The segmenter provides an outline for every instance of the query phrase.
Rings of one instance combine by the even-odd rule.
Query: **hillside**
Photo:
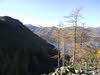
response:
[[[49,42],[53,43],[55,40],[52,36],[54,35],[52,35],[54,31],[56,28],[57,27],[39,27],[28,24],[24,26],[28,27],[32,32],[33,32],[40,36],[41,37]],[[100,37],[100,27],[95,28],[91,27],[89,27],[85,29],[89,30],[88,31],[89,36],[96,37]],[[71,27],[67,27],[63,29],[69,30],[73,28]],[[80,28],[80,27],[79,26],[79,28]]]
[[[57,55],[57,52],[54,47],[54,46],[48,43],[44,40],[35,34],[22,24],[19,20],[11,18],[12,17],[4,16],[0,16],[0,75],[39,75],[43,73],[48,73],[49,71],[49,70],[53,67],[49,65],[53,65],[53,61],[57,61],[55,59],[51,59],[51,57],[55,55],[56,53]]]
[[[28,27],[32,32],[33,32],[42,38],[48,41],[49,42],[53,43],[54,42],[54,38],[52,36],[53,33],[56,28],[57,27],[39,27],[28,24],[24,26]]]

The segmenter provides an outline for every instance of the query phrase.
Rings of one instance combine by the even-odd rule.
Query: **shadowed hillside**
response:
[[[52,67],[51,65],[55,65],[51,62],[53,61],[57,61],[55,59],[51,59],[51,57],[55,55],[56,53],[57,55],[57,52],[52,45],[46,42],[46,41],[39,37],[31,31],[20,22],[20,21],[7,16],[1,16],[0,19],[0,75],[39,75],[43,73],[48,73],[49,71]]]

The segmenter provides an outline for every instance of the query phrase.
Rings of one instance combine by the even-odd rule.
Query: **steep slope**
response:
[[[33,32],[42,38],[48,41],[49,42],[53,43],[54,41],[53,34],[52,36],[53,33],[56,29],[56,27],[39,27],[28,24],[24,25],[27,27]]]
[[[51,68],[50,64],[48,63],[52,63],[52,59],[49,57],[51,57],[57,53],[57,52],[52,45],[46,42],[46,41],[39,37],[31,31],[20,22],[20,21],[7,16],[1,16],[0,19],[0,75],[39,75],[43,73],[48,73]]]

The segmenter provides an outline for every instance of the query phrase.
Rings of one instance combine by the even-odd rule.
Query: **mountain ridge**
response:
[[[57,27],[52,26],[54,27],[40,27],[32,25],[31,27],[28,25],[24,25],[27,27],[33,32],[36,34],[49,42],[51,41],[51,42],[55,41],[51,39],[53,39],[52,36],[53,36],[52,33],[53,33],[56,28],[57,30]],[[96,28],[92,27],[87,27],[89,28],[85,28],[88,30],[89,34],[89,35],[94,37],[94,35],[95,33],[96,35],[95,36],[98,37],[100,37],[100,27],[94,27]],[[74,29],[71,27],[65,27],[65,29]],[[32,28],[32,26],[33,26],[33,27]],[[80,28],[80,27],[79,26],[79,28]]]

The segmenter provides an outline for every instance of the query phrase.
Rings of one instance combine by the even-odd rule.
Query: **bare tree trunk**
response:
[[[79,52],[79,61],[80,59],[80,54],[81,50],[83,47],[83,39],[84,41],[83,37],[84,29],[84,24],[83,22],[83,27],[81,35],[80,47]]]
[[[73,53],[73,57],[72,64],[76,63],[75,62],[75,55],[76,47],[76,43],[77,33],[77,15],[75,19],[76,19],[75,21],[74,34],[74,44]]]
[[[65,42],[63,37],[63,66],[65,66]]]
[[[81,63],[80,59],[81,61],[81,57],[80,53],[82,49],[83,37],[83,31],[81,34],[80,46],[79,53],[79,59],[80,63],[79,61],[80,69],[81,71]]]
[[[58,41],[58,68],[60,68],[60,56],[59,45],[59,39]]]
[[[83,26],[81,34],[80,46],[79,53],[79,61],[81,60],[81,56],[80,53],[83,47],[83,39],[84,41],[83,37],[84,29],[84,24],[83,22]],[[79,62],[80,65],[80,71],[81,69],[81,62]]]
[[[58,31],[58,37],[57,41],[58,45],[57,43],[58,47],[58,68],[60,68],[60,56],[59,45],[60,44],[59,39],[59,28]]]

